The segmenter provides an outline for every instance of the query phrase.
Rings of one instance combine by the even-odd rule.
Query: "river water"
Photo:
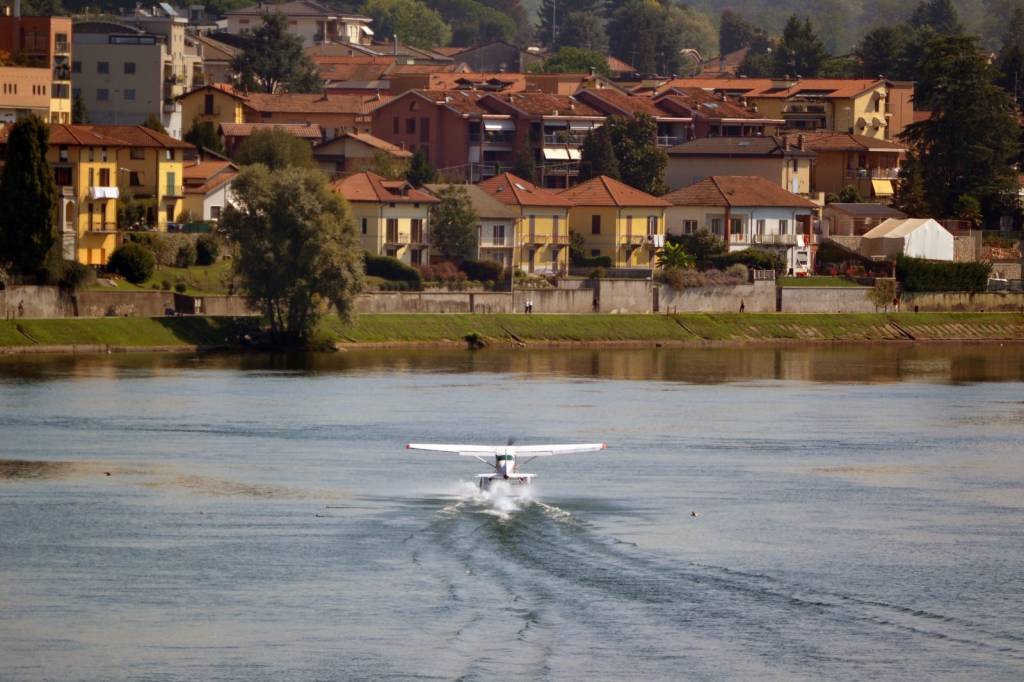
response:
[[[812,348],[357,352],[300,358],[130,355],[0,359],[0,680],[693,679],[1022,679],[1024,673],[1024,345]],[[502,442],[511,435],[523,443],[606,440],[605,452],[537,460],[524,468],[539,475],[531,500],[475,494],[471,481],[485,468],[471,459],[405,451],[405,442]]]

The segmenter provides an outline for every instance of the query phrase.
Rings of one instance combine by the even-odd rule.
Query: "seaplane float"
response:
[[[431,444],[409,443],[406,449],[450,453],[474,458],[493,468],[493,473],[478,474],[478,483],[480,490],[487,491],[496,483],[501,483],[511,486],[529,486],[536,474],[517,472],[518,456],[527,457],[521,464],[527,464],[535,458],[565,454],[587,452],[602,450],[607,448],[606,443],[582,444],[516,445],[510,443],[504,446],[449,444]],[[494,457],[494,462],[489,461],[484,457]]]

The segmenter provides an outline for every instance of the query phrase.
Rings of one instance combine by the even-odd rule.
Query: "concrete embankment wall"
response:
[[[156,317],[165,316],[168,310],[175,311],[175,291],[133,292],[106,291],[79,291],[75,296],[78,317]]]
[[[904,293],[901,299],[901,310],[905,312],[915,311],[915,307],[921,312],[1024,312],[1024,292],[982,292],[978,293],[962,292],[930,292],[928,293]]]
[[[44,286],[18,285],[0,289],[0,316],[4,319],[11,319],[20,317],[33,318],[49,318],[74,317],[74,300],[57,286]]]
[[[871,289],[867,287],[848,288],[828,287],[778,287],[778,311],[788,313],[859,313],[878,312],[875,306],[868,298],[867,294]]]
[[[741,306],[745,312],[774,312],[776,308],[776,288],[773,282],[759,282],[732,286],[700,287],[676,289],[662,285],[659,292],[659,302],[658,311],[664,313],[689,312],[720,313],[727,312],[740,312]]]

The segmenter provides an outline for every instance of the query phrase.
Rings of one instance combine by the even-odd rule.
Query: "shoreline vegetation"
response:
[[[939,342],[944,341],[992,342],[1024,341],[1024,314],[1004,313],[749,314],[745,313],[711,314],[692,313],[669,315],[363,314],[348,324],[331,315],[321,321],[314,334],[313,349],[336,350],[397,347],[482,347],[500,349],[561,347],[670,346],[689,347],[803,343]],[[45,353],[238,351],[248,348],[247,337],[259,334],[257,318],[197,317],[155,318],[79,318],[0,320],[0,354]]]

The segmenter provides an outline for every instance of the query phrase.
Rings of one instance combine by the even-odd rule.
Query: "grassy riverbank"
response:
[[[660,342],[698,345],[707,343],[812,342],[852,342],[906,340],[1024,340],[1024,316],[1005,313],[905,313],[822,315],[762,314],[601,315],[464,315],[454,314],[362,315],[349,325],[331,317],[322,322],[316,336],[319,343],[351,348],[367,345],[461,344],[468,334],[478,334],[493,347],[587,344],[651,343]],[[180,318],[98,318],[0,321],[0,348],[9,352],[41,351],[142,350],[148,348],[166,350],[229,346],[239,335],[253,330],[253,319],[184,317]]]

